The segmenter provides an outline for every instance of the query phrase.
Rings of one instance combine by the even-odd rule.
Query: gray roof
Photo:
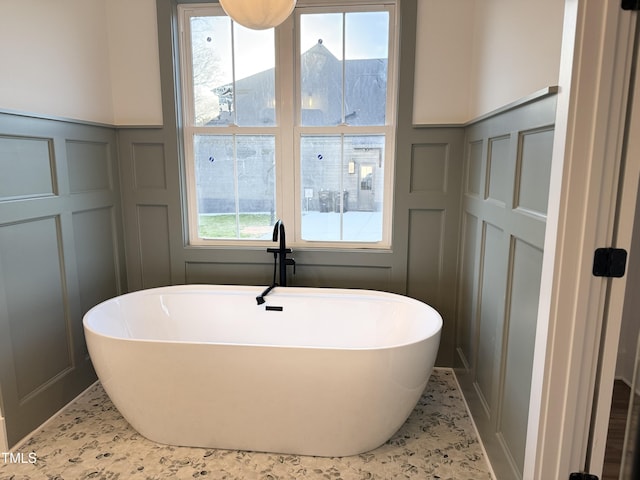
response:
[[[338,125],[342,120],[342,74],[343,62],[337,59],[320,41],[303,54],[301,60],[302,79],[301,84],[301,92],[303,100],[302,125]],[[387,59],[359,59],[344,61],[344,76],[345,80],[344,105],[346,122],[352,125],[381,125],[385,124],[387,71]],[[274,70],[270,69],[236,81],[234,93],[232,84],[223,85],[214,89],[220,100],[221,112],[210,124],[226,124],[231,120],[232,98],[235,92],[237,125],[255,125],[274,124],[274,110],[269,101],[273,95],[275,80]]]

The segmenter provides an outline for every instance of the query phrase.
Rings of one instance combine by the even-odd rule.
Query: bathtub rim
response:
[[[293,292],[323,292],[331,294],[344,294],[348,296],[357,295],[375,297],[391,297],[403,303],[407,303],[427,309],[436,325],[429,329],[429,334],[420,336],[406,342],[380,346],[351,347],[339,346],[289,345],[262,343],[248,343],[182,340],[152,339],[116,336],[104,333],[89,325],[89,317],[92,312],[107,303],[128,297],[146,295],[160,295],[160,291],[168,291],[168,293],[177,293],[181,291],[186,294],[193,290],[212,291],[216,292],[223,291],[242,293],[250,292],[259,294],[266,286],[236,285],[210,284],[187,284],[185,285],[178,285],[155,287],[130,292],[107,299],[94,306],[83,315],[82,324],[84,329],[99,337],[135,343],[207,345],[229,347],[243,346],[265,348],[299,349],[360,351],[394,349],[416,344],[442,334],[443,319],[438,310],[426,303],[411,297],[390,292],[366,289],[350,289],[326,287],[275,287],[281,290]],[[263,308],[269,304],[257,306],[257,308]]]

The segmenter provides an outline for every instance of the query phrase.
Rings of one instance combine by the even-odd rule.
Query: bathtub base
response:
[[[425,389],[435,358],[430,351],[438,351],[423,343],[438,343],[437,336],[399,350],[395,349],[363,351],[304,349],[294,352],[289,349],[230,346],[171,345],[171,350],[153,348],[154,344],[124,344],[114,341],[112,346],[117,352],[102,348],[102,355],[109,358],[109,362],[96,360],[98,374],[108,395],[127,421],[142,435],[155,442],[172,445],[332,457],[354,455],[374,449],[386,442],[405,422]],[[110,364],[113,369],[128,373],[111,382],[108,369],[100,369],[100,364]],[[157,365],[155,379],[144,366],[149,364]],[[150,403],[141,405],[140,398],[151,399]],[[92,357],[102,356],[92,347]],[[93,343],[90,332],[86,341]],[[180,358],[179,364],[170,359]],[[179,365],[191,365],[188,369]]]

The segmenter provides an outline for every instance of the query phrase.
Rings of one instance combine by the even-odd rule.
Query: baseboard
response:
[[[465,396],[463,392],[462,387],[457,377],[455,370],[452,369],[453,376],[458,389],[461,395],[466,411],[468,417],[471,422],[477,439],[484,455],[491,474],[492,480],[496,480],[496,476],[488,456],[488,452],[486,450],[478,429],[474,418],[471,412],[469,405]]]
[[[21,448],[24,443],[28,440],[36,433],[40,431],[51,422],[55,419],[63,412],[80,397],[83,395],[97,383],[99,382],[96,380],[61,408],[35,429],[28,434],[20,440],[9,450],[8,447],[3,451],[10,451],[14,452]],[[6,431],[5,433],[5,442],[6,440]]]
[[[0,416],[0,452],[6,452],[9,450],[8,447],[8,439],[6,430],[6,426],[4,417]]]

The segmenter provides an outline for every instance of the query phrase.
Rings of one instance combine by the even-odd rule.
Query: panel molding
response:
[[[446,303],[442,290],[445,283],[444,274],[444,247],[446,235],[446,209],[425,208],[419,209],[411,208],[409,212],[409,223],[407,269],[407,294],[432,306],[439,311],[443,310],[442,305]],[[444,349],[448,349],[444,342],[441,338],[441,344]]]
[[[170,228],[168,206],[160,205],[137,204],[136,209],[138,227],[137,231],[139,247],[139,270],[141,277],[140,281],[142,288],[150,288],[171,285]]]
[[[482,227],[480,268],[478,274],[479,279],[478,308],[475,344],[476,357],[473,362],[475,366],[473,380],[475,390],[479,395],[487,419],[492,420],[495,416],[498,408],[500,359],[499,348],[503,340],[503,335],[500,320],[504,315],[504,272],[506,268],[506,263],[502,254],[505,249],[505,232],[501,227],[484,221]]]
[[[510,174],[509,161],[510,135],[499,136],[488,138],[488,143],[485,180],[484,195],[484,199],[495,202],[502,208],[509,204],[509,189],[504,187],[509,185],[508,179]],[[496,155],[497,151],[503,155]],[[500,175],[507,177],[502,179]],[[497,144],[502,147],[496,148]],[[507,151],[502,151],[505,147]]]
[[[425,192],[436,192],[446,194],[447,190],[451,158],[449,152],[449,144],[445,143],[417,143],[412,145],[411,152],[410,193]]]
[[[119,261],[118,238],[116,234],[119,229],[117,213],[114,206],[108,206],[74,211],[71,215],[74,241],[74,255],[78,282],[82,287],[78,294],[82,312],[86,312],[93,306],[124,291],[122,283],[122,273],[123,267]],[[93,273],[98,271],[102,273],[98,278]],[[102,255],[96,256],[94,251],[100,251]]]
[[[4,254],[3,269],[4,284],[10,336],[13,345],[11,362],[16,370],[16,382],[17,401],[20,406],[54,378],[73,366],[73,360],[69,324],[69,313],[65,299],[67,291],[64,255],[62,249],[60,215],[26,220],[0,226],[0,245]]]
[[[463,318],[469,321],[457,323],[456,336],[456,349],[457,355],[454,365],[469,373],[475,366],[475,359],[477,347],[475,343],[477,322],[477,300],[474,296],[474,292],[480,292],[479,282],[481,278],[473,273],[480,271],[482,256],[478,251],[481,245],[482,222],[479,218],[469,212],[465,212],[462,217],[462,222],[460,246],[460,263],[459,268],[460,290],[457,306],[457,313],[459,318]]]
[[[165,147],[163,142],[135,142],[131,144],[131,153],[134,188],[138,191],[148,189],[167,190]]]
[[[483,158],[485,149],[483,148],[484,140],[480,139],[478,140],[471,141],[467,144],[465,167],[465,194],[479,198],[483,190],[483,186],[486,182],[486,176],[485,171],[482,167],[484,160]]]
[[[69,191],[74,194],[97,191],[112,191],[114,183],[111,162],[110,145],[106,142],[74,140],[67,139],[65,142],[67,153],[67,167]]]
[[[528,352],[535,337],[532,333],[526,340],[510,337],[510,331],[522,327],[518,322],[524,314],[532,316],[535,330],[537,300],[533,311],[515,313],[513,301],[523,303],[529,294],[538,298],[534,286],[540,283],[538,271],[541,267],[546,221],[545,213],[548,188],[555,113],[555,96],[545,96],[539,100],[482,120],[467,127],[462,203],[463,228],[459,254],[456,347],[456,372],[497,477],[522,479],[529,403],[520,401],[519,384],[530,384],[533,357]],[[514,270],[525,244],[539,253],[527,268],[530,272],[529,293],[520,290],[521,272]],[[508,418],[525,418],[524,424],[502,424]]]
[[[552,125],[518,132],[518,151],[516,163],[516,181],[514,187],[514,208],[519,211],[532,215],[546,221],[546,211],[549,187],[548,183],[541,185],[544,190],[534,192],[541,197],[535,200],[539,209],[522,205],[523,190],[527,192],[526,186],[540,184],[542,179],[550,177],[551,161],[551,150],[553,142],[553,138],[554,129]],[[542,165],[537,170],[533,169],[534,177],[526,181],[523,177],[530,168],[526,169],[525,160],[525,141],[539,135],[550,135],[552,138],[547,140],[543,145],[549,151],[536,152],[536,157]]]
[[[496,420],[496,434],[510,463],[521,472],[523,467],[528,417],[522,414],[522,406],[529,403],[535,336],[535,330],[542,269],[542,261],[543,249],[512,235],[510,238],[507,298],[505,304],[505,316],[503,350],[500,381],[500,396]],[[522,252],[527,252],[536,258],[522,258]],[[514,369],[516,374],[510,375]]]
[[[101,296],[122,293],[126,288],[120,195],[118,184],[119,171],[116,155],[116,132],[114,128],[0,112],[0,138],[36,139],[45,142],[45,147],[36,150],[25,148],[19,156],[6,149],[12,162],[28,162],[40,149],[41,164],[50,170],[54,194],[21,196],[7,201],[0,201],[0,247],[0,300],[0,351],[3,355],[0,364],[0,415],[4,420],[7,436],[0,441],[10,447],[38,426],[95,381],[96,377],[87,354],[82,325],[82,315]],[[76,235],[82,212],[100,212],[109,211],[108,220],[101,214],[103,220],[98,225],[107,232],[90,232],[113,243],[113,249],[87,248],[86,256],[96,262],[90,276],[97,281],[90,286],[79,269],[82,259],[77,250],[84,240]],[[25,360],[17,357],[28,355],[34,345],[41,345],[38,350],[48,367],[37,374],[37,367],[22,368]],[[8,238],[20,232],[25,225],[39,226],[45,232],[22,232],[23,237]],[[19,251],[24,260],[18,263],[11,261],[11,249]],[[34,315],[25,313],[26,309],[42,312]],[[95,289],[99,295],[87,295],[89,289]],[[14,181],[22,182],[20,175]]]
[[[0,135],[0,170],[3,174],[0,178],[0,201],[55,196],[58,192],[57,180],[55,176],[55,158],[53,154],[52,139],[34,136]],[[21,185],[24,191],[20,191]]]

